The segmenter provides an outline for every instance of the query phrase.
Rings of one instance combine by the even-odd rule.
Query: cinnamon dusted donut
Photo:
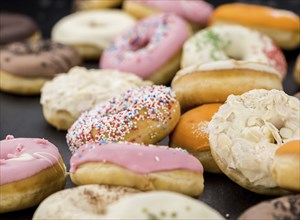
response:
[[[287,95],[283,91],[258,89],[247,92],[239,96],[231,95],[214,116],[209,124],[209,138],[212,155],[221,170],[231,179],[243,187],[257,193],[272,195],[277,195],[289,193],[290,192],[279,187],[272,177],[272,167],[275,155],[275,151],[283,144],[293,139],[299,138],[300,126],[300,100],[292,96]]]
[[[225,102],[228,96],[232,94],[236,95],[240,95],[252,89],[282,89],[282,84],[279,72],[275,69],[267,65],[255,62],[228,60],[216,61],[187,67],[179,71],[172,80],[171,86],[176,93],[177,98],[180,103],[182,111],[185,111],[196,106],[207,103]]]
[[[12,13],[6,13],[2,12],[4,13],[0,13],[0,45],[3,45],[17,41],[29,40],[30,41],[38,40],[40,37],[40,32],[37,25],[35,21],[34,21],[29,17],[25,15]]]
[[[41,102],[45,118],[50,124],[59,129],[66,130],[75,122],[80,115],[81,112],[91,109],[97,105],[107,101],[117,95],[131,88],[137,88],[144,85],[151,85],[151,81],[144,81],[136,75],[129,73],[120,72],[116,70],[99,69],[87,69],[83,67],[75,67],[65,74],[60,74],[51,81],[48,82],[43,86],[41,94]]]
[[[108,101],[92,109],[81,114],[77,121],[69,128],[66,138],[71,151],[75,151],[79,147],[87,142],[91,142],[101,143],[106,141],[111,142],[124,141],[148,144],[154,144],[158,142],[168,135],[174,128],[180,117],[180,107],[175,95],[171,88],[163,86],[144,86],[137,89],[131,89]]]
[[[72,156],[70,162],[70,174],[72,182],[78,185],[91,184],[102,184],[133,187],[143,191],[156,190],[164,190],[173,191],[193,196],[199,196],[202,192],[204,187],[203,182],[203,168],[201,164],[195,157],[180,149],[176,149],[160,146],[146,146],[137,144],[115,143],[101,145],[89,143],[80,147]]]
[[[66,181],[66,169],[62,159],[57,148],[45,139],[33,138],[15,138],[9,134],[6,138],[6,140],[0,140],[0,151],[1,155],[0,162],[0,213],[8,212],[32,207],[36,205],[49,195],[64,188]]]
[[[18,42],[10,44],[1,50],[0,63],[0,89],[6,92],[25,95],[39,94],[41,88],[46,81],[48,81],[57,74],[67,72],[72,67],[81,63],[81,59],[77,52],[73,48],[59,43],[55,43],[47,40],[39,40],[41,41],[29,42]]]
[[[219,6],[214,12],[211,18],[210,23],[212,25],[220,25],[237,24],[245,26],[250,28],[255,29],[267,35],[274,40],[276,44],[284,49],[293,49],[300,45],[300,19],[298,15],[290,11],[285,10],[277,9],[270,7],[250,4],[238,3],[230,3]]]
[[[53,194],[44,200],[39,206],[35,212],[33,218],[34,220],[47,219],[54,219],[59,220],[72,219],[76,220],[81,219],[102,219],[104,216],[107,208],[110,204],[114,203],[118,200],[136,193],[140,193],[140,191],[136,189],[125,187],[116,186],[100,185],[86,185],[63,190]]]
[[[178,123],[173,131],[170,136],[170,147],[179,147],[185,149],[190,153],[194,155],[202,164],[204,168],[205,172],[221,173],[221,170],[219,169],[211,155],[209,142],[208,137],[208,125],[213,115],[217,112],[222,103],[214,103],[212,104],[205,104],[198,107],[192,109],[184,113],[180,118]]]
[[[274,161],[272,168],[272,174],[275,181],[280,187],[292,190],[299,191],[300,191],[300,137],[298,137],[299,139],[286,142],[276,150],[275,154]]]
[[[121,4],[123,0],[74,0],[73,2],[75,11],[76,10],[91,10],[100,9],[109,8],[117,6]]]
[[[265,219],[272,220],[286,219],[294,220],[298,220],[300,215],[300,194],[296,195],[294,195],[281,197],[259,203],[243,212],[242,215],[240,215],[238,219],[241,220]]]

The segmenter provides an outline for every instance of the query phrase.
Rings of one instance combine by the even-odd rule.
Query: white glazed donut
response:
[[[134,74],[121,72],[116,70],[98,69],[87,69],[83,67],[75,67],[65,74],[61,74],[48,83],[46,83],[42,89],[41,98],[41,103],[43,107],[43,111],[45,118],[50,124],[59,129],[66,130],[73,124],[80,115],[80,113],[92,108],[129,89],[136,88],[146,85],[151,85],[151,81],[144,81]]]
[[[58,42],[68,44],[74,46],[84,58],[91,59],[98,59],[102,50],[106,48],[110,44],[112,40],[122,32],[133,26],[135,23],[135,19],[129,15],[119,10],[95,10],[91,11],[82,11],[74,13],[63,18],[59,21],[55,25],[52,30],[52,40]]]
[[[290,96],[279,90],[264,90],[253,90],[238,96],[230,95],[226,102],[213,117],[209,125],[209,137],[212,155],[221,170],[230,178],[243,187],[257,193],[273,195],[285,194],[288,191],[280,189],[272,177],[272,166],[275,155],[275,151],[284,143],[292,139],[299,138],[300,126],[300,102],[297,98]]]
[[[222,26],[213,26],[200,31],[186,42],[185,41],[181,63],[182,68],[195,64],[199,64],[207,62],[232,59],[263,63],[273,67],[281,73],[283,79],[286,74],[287,66],[284,56],[280,50],[275,46],[270,38],[258,32],[242,26],[234,25],[226,25]]]

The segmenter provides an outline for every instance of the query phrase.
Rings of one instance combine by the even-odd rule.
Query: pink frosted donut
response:
[[[201,27],[206,25],[213,11],[213,6],[205,1],[199,0],[176,0],[176,4],[174,1],[166,0],[126,0],[124,8],[128,12],[134,16],[140,18],[142,18],[158,12],[162,12],[173,13],[182,17],[193,24]]]
[[[64,188],[65,183],[66,169],[58,150],[53,144],[44,139],[32,138],[15,138],[10,135],[5,138],[6,140],[0,140],[0,204],[1,202],[0,213],[18,210],[34,206],[49,195]]]
[[[190,32],[183,19],[173,14],[159,14],[147,18],[140,21],[132,28],[114,40],[110,47],[106,49],[102,55],[100,63],[100,68],[112,69],[116,69],[127,72],[132,72],[141,77],[152,81],[157,84],[164,84],[171,80],[177,70],[178,70],[181,56],[181,49],[185,41],[189,36]]]
[[[143,191],[152,190],[166,190],[179,192],[194,196],[198,196],[203,190],[203,168],[201,163],[194,157],[186,151],[179,148],[171,148],[164,146],[147,146],[138,144],[120,143],[109,143],[102,145],[89,143],[80,147],[72,156],[70,162],[71,166],[70,173],[71,178],[74,183],[79,185],[86,184],[101,184],[125,186],[138,188]]]

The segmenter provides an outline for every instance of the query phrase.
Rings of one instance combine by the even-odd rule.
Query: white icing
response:
[[[51,81],[48,82],[43,86],[41,96],[41,104],[46,105],[51,109],[55,111],[66,111],[75,118],[79,117],[80,113],[106,101],[111,98],[131,88],[137,88],[140,86],[152,84],[150,82],[144,81],[139,77],[133,74],[129,73],[120,72],[116,70],[94,69],[87,70],[85,67],[74,67],[66,74],[60,74]]]
[[[300,131],[300,102],[296,97],[289,96],[282,91],[274,90],[269,91],[265,90],[252,90],[240,96],[230,95],[225,104],[221,106],[219,110],[213,117],[209,125],[209,137],[211,149],[221,158],[225,165],[242,173],[249,181],[255,185],[259,185],[269,187],[275,187],[276,184],[272,178],[271,169],[276,149],[285,142],[299,137]],[[288,136],[282,135],[282,130],[289,130]]]
[[[67,44],[82,45],[87,45],[96,46],[101,49],[108,47],[112,40],[122,32],[132,27],[135,23],[135,19],[126,13],[119,10],[94,10],[90,11],[83,11],[77,12],[62,18],[58,23],[56,23],[52,30],[52,40],[58,42]]]

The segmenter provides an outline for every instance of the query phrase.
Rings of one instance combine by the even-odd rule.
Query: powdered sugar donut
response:
[[[266,64],[278,70],[281,74],[282,78],[286,75],[287,67],[286,61],[281,51],[275,46],[270,38],[258,32],[242,26],[234,25],[225,25],[223,26],[213,26],[200,31],[192,37],[184,44],[181,65],[183,68],[194,64],[198,64],[215,61],[232,59],[241,60]]]
[[[185,40],[189,37],[189,30],[184,20],[176,15],[170,14],[161,14],[146,18],[140,21],[131,29],[115,39],[108,49],[103,52],[100,62],[100,68],[117,69],[123,71],[134,73],[145,79],[148,79],[157,84],[163,84],[169,82],[179,68],[179,64],[181,57],[181,49]]]
[[[112,99],[90,110],[83,113],[79,118],[69,129],[67,135],[67,142],[72,152],[85,143],[90,141],[98,143],[107,142],[127,141],[132,142],[148,144],[154,144],[158,142],[168,135],[172,131],[179,119],[180,115],[180,107],[174,92],[169,87],[161,86],[144,86],[138,89],[131,89]]]

